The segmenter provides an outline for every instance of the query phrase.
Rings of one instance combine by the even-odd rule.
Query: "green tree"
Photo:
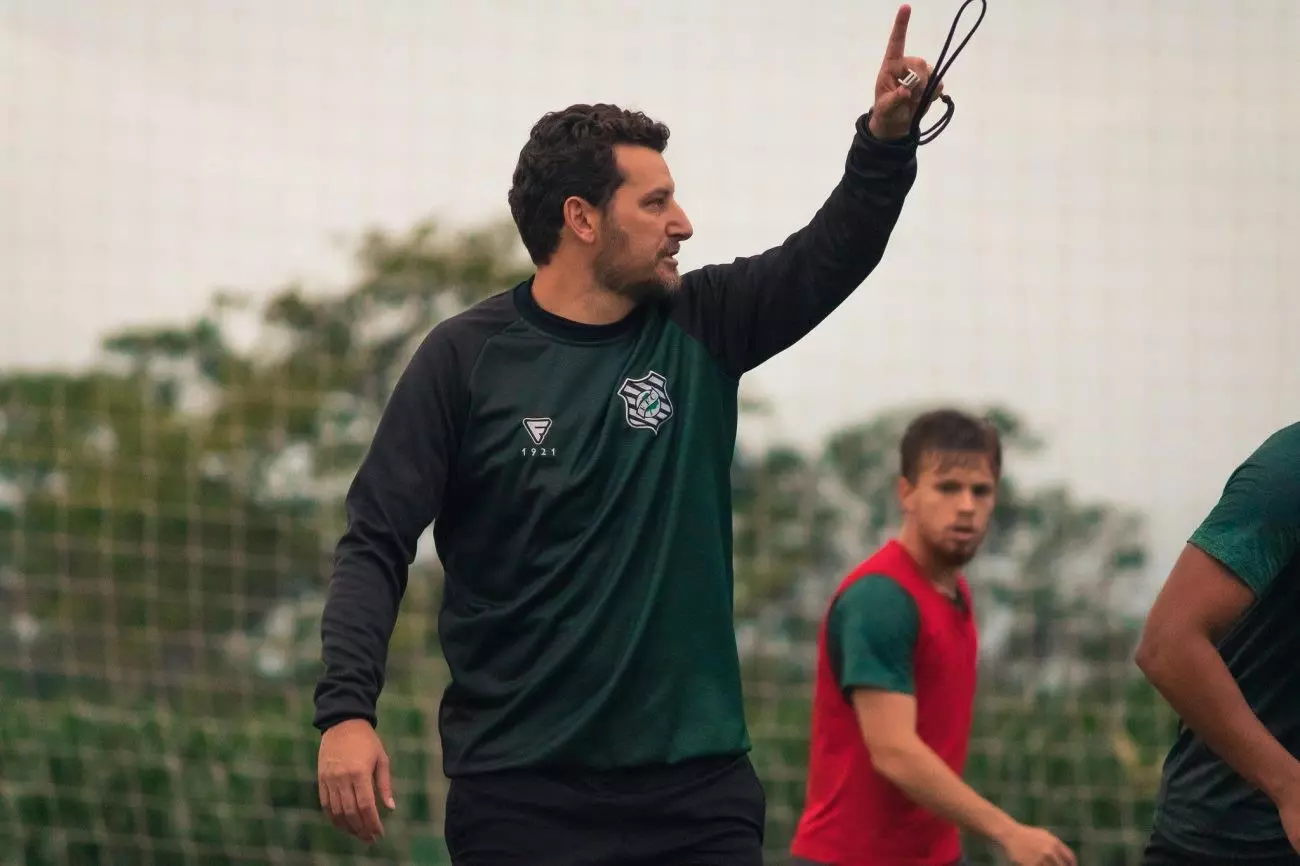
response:
[[[358,245],[356,278],[340,292],[322,293],[288,285],[258,308],[248,297],[222,291],[195,321],[174,326],[130,328],[106,338],[104,362],[89,373],[8,373],[0,382],[0,615],[23,629],[0,629],[0,736],[0,861],[44,864],[152,862],[198,864],[307,862],[308,856],[364,850],[322,822],[309,777],[317,738],[308,723],[310,684],[317,666],[320,596],[341,522],[340,500],[396,377],[421,339],[440,320],[524,277],[527,265],[507,225],[450,235],[425,222],[400,237],[370,231]],[[426,562],[415,569],[390,658],[395,672],[385,692],[385,730],[404,804],[377,859],[389,863],[400,849],[423,863],[442,862],[435,831],[441,780],[433,723],[444,670],[436,647],[437,566]],[[282,665],[267,665],[265,648],[278,641]],[[251,323],[255,339],[238,340]]]
[[[249,627],[297,584],[314,581],[322,553],[315,532],[225,479],[206,471],[195,425],[135,376],[94,373],[83,375],[14,375],[0,379],[0,411],[6,431],[0,446],[0,473],[13,491],[0,515],[0,565],[7,575],[13,604],[39,628],[24,650],[29,667],[50,676],[35,682],[73,684],[59,672],[72,672],[81,688],[114,688],[119,695],[179,683],[187,670],[202,668],[212,646],[195,637]]]

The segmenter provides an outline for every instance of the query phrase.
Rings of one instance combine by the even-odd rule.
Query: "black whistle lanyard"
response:
[[[946,127],[952,118],[955,108],[953,100],[946,94],[941,94],[939,98],[946,106],[943,117],[922,134],[920,128],[923,109],[929,105],[944,75],[979,27],[987,10],[987,0],[965,0],[955,17],[944,45],[934,65],[934,70],[921,96],[918,108],[912,120],[911,136],[917,140],[918,145],[926,144],[935,139]],[[977,1],[980,6],[979,15],[969,32],[957,46],[950,59],[947,55],[960,20],[967,7]]]

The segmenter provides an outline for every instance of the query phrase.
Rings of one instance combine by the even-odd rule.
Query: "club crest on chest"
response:
[[[652,370],[642,377],[625,379],[617,393],[624,402],[625,418],[628,425],[634,429],[647,429],[656,434],[662,425],[668,421],[674,411],[667,389],[667,380],[660,374]]]

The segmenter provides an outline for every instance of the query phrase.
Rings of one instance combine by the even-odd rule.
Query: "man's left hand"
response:
[[[910,135],[912,121],[919,110],[923,117],[925,111],[943,92],[943,82],[939,83],[927,106],[921,107],[920,100],[933,72],[932,67],[922,58],[905,55],[906,32],[912,8],[905,4],[898,10],[875,86],[875,100],[869,127],[872,135],[881,140],[897,140]],[[918,79],[909,87],[900,83],[911,71]]]

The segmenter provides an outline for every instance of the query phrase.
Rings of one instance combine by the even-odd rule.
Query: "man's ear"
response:
[[[584,199],[578,196],[571,196],[563,202],[563,214],[565,226],[580,242],[587,245],[594,244],[599,236],[602,219],[602,215],[599,209]]]
[[[915,486],[904,476],[900,475],[896,484],[896,496],[903,514],[909,513],[911,509],[911,498],[915,491]]]

